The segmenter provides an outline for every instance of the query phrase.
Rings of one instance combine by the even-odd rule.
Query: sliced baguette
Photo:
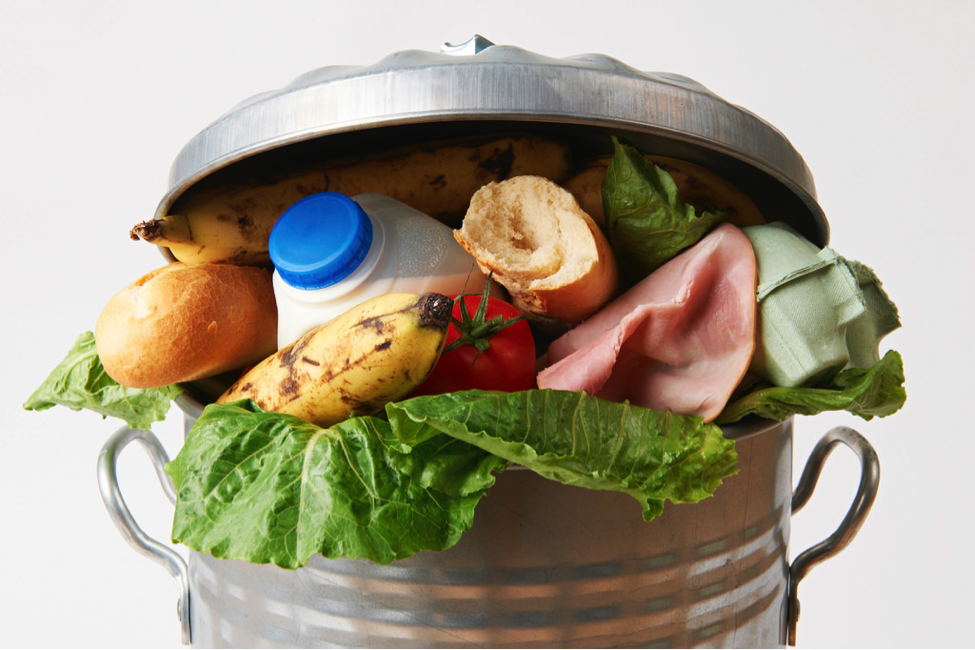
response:
[[[618,266],[609,244],[599,227],[580,207],[571,194],[552,181],[538,176],[519,176],[500,182],[490,182],[473,195],[461,228],[454,232],[455,238],[476,260],[484,273],[494,273],[494,279],[507,289],[515,305],[530,318],[556,329],[560,326],[574,326],[595,312],[615,295],[618,288]]]

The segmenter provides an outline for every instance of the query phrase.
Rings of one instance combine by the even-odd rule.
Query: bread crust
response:
[[[199,379],[256,363],[276,351],[277,314],[270,272],[265,268],[215,264],[188,265],[173,263],[146,274],[113,296],[103,308],[95,327],[96,350],[107,373],[121,385],[133,388],[153,388]]]
[[[552,325],[574,326],[595,312],[615,295],[619,283],[616,259],[606,238],[598,226],[568,192],[552,181],[538,176],[519,176],[505,181],[490,183],[479,190],[473,197],[461,228],[454,233],[457,241],[474,256],[483,272],[490,274],[509,291],[514,305],[535,320]]]

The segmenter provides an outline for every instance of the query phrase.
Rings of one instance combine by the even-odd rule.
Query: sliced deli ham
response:
[[[548,351],[549,366],[538,374],[538,387],[583,392],[617,402],[627,400],[636,405],[714,420],[747,370],[755,347],[757,273],[754,253],[747,237],[736,226],[722,225],[602,309],[597,314],[552,343]]]

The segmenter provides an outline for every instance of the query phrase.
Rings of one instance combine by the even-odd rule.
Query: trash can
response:
[[[736,442],[740,470],[700,504],[669,505],[658,519],[644,523],[639,505],[626,495],[563,485],[517,467],[504,472],[478,506],[473,526],[454,547],[438,553],[425,552],[385,565],[355,559],[329,560],[317,555],[298,571],[216,558],[190,551],[188,563],[170,547],[145,536],[126,506],[114,470],[118,456],[131,441],[139,441],[150,454],[167,494],[175,501],[172,485],[162,468],[168,458],[152,432],[122,428],[108,440],[99,458],[99,484],[111,517],[136,549],[165,566],[177,580],[183,643],[215,647],[609,647],[770,647],[795,642],[799,582],[811,567],[841,550],[853,538],[869,511],[878,488],[879,466],[873,447],[855,431],[838,427],[821,438],[794,490],[792,471],[793,419],[778,422],[750,419],[723,429]],[[475,37],[463,45],[446,45],[438,52],[398,51],[370,66],[330,66],[309,72],[282,89],[245,100],[195,136],[176,157],[157,216],[165,215],[182,197],[234,179],[256,177],[297,161],[330,158],[469,134],[531,133],[567,143],[575,156],[594,156],[611,152],[610,135],[622,136],[641,149],[710,168],[743,190],[769,220],[782,221],[817,245],[825,245],[830,234],[807,166],[785,137],[772,126],[685,76],[638,71],[610,57],[592,54],[556,59]],[[840,528],[822,543],[789,560],[790,520],[810,497],[825,458],[838,444],[850,448],[862,461],[861,485]],[[204,404],[185,394],[178,399],[189,431]]]

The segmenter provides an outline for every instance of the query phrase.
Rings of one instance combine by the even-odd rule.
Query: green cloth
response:
[[[887,334],[900,325],[895,307],[884,292],[874,273],[860,263],[848,261],[828,248],[819,249],[788,226],[777,222],[772,224],[743,228],[755,252],[758,269],[757,301],[759,310],[756,347],[751,366],[751,371],[778,386],[796,386],[811,385],[826,380],[847,366],[870,367],[879,359],[879,342]]]

